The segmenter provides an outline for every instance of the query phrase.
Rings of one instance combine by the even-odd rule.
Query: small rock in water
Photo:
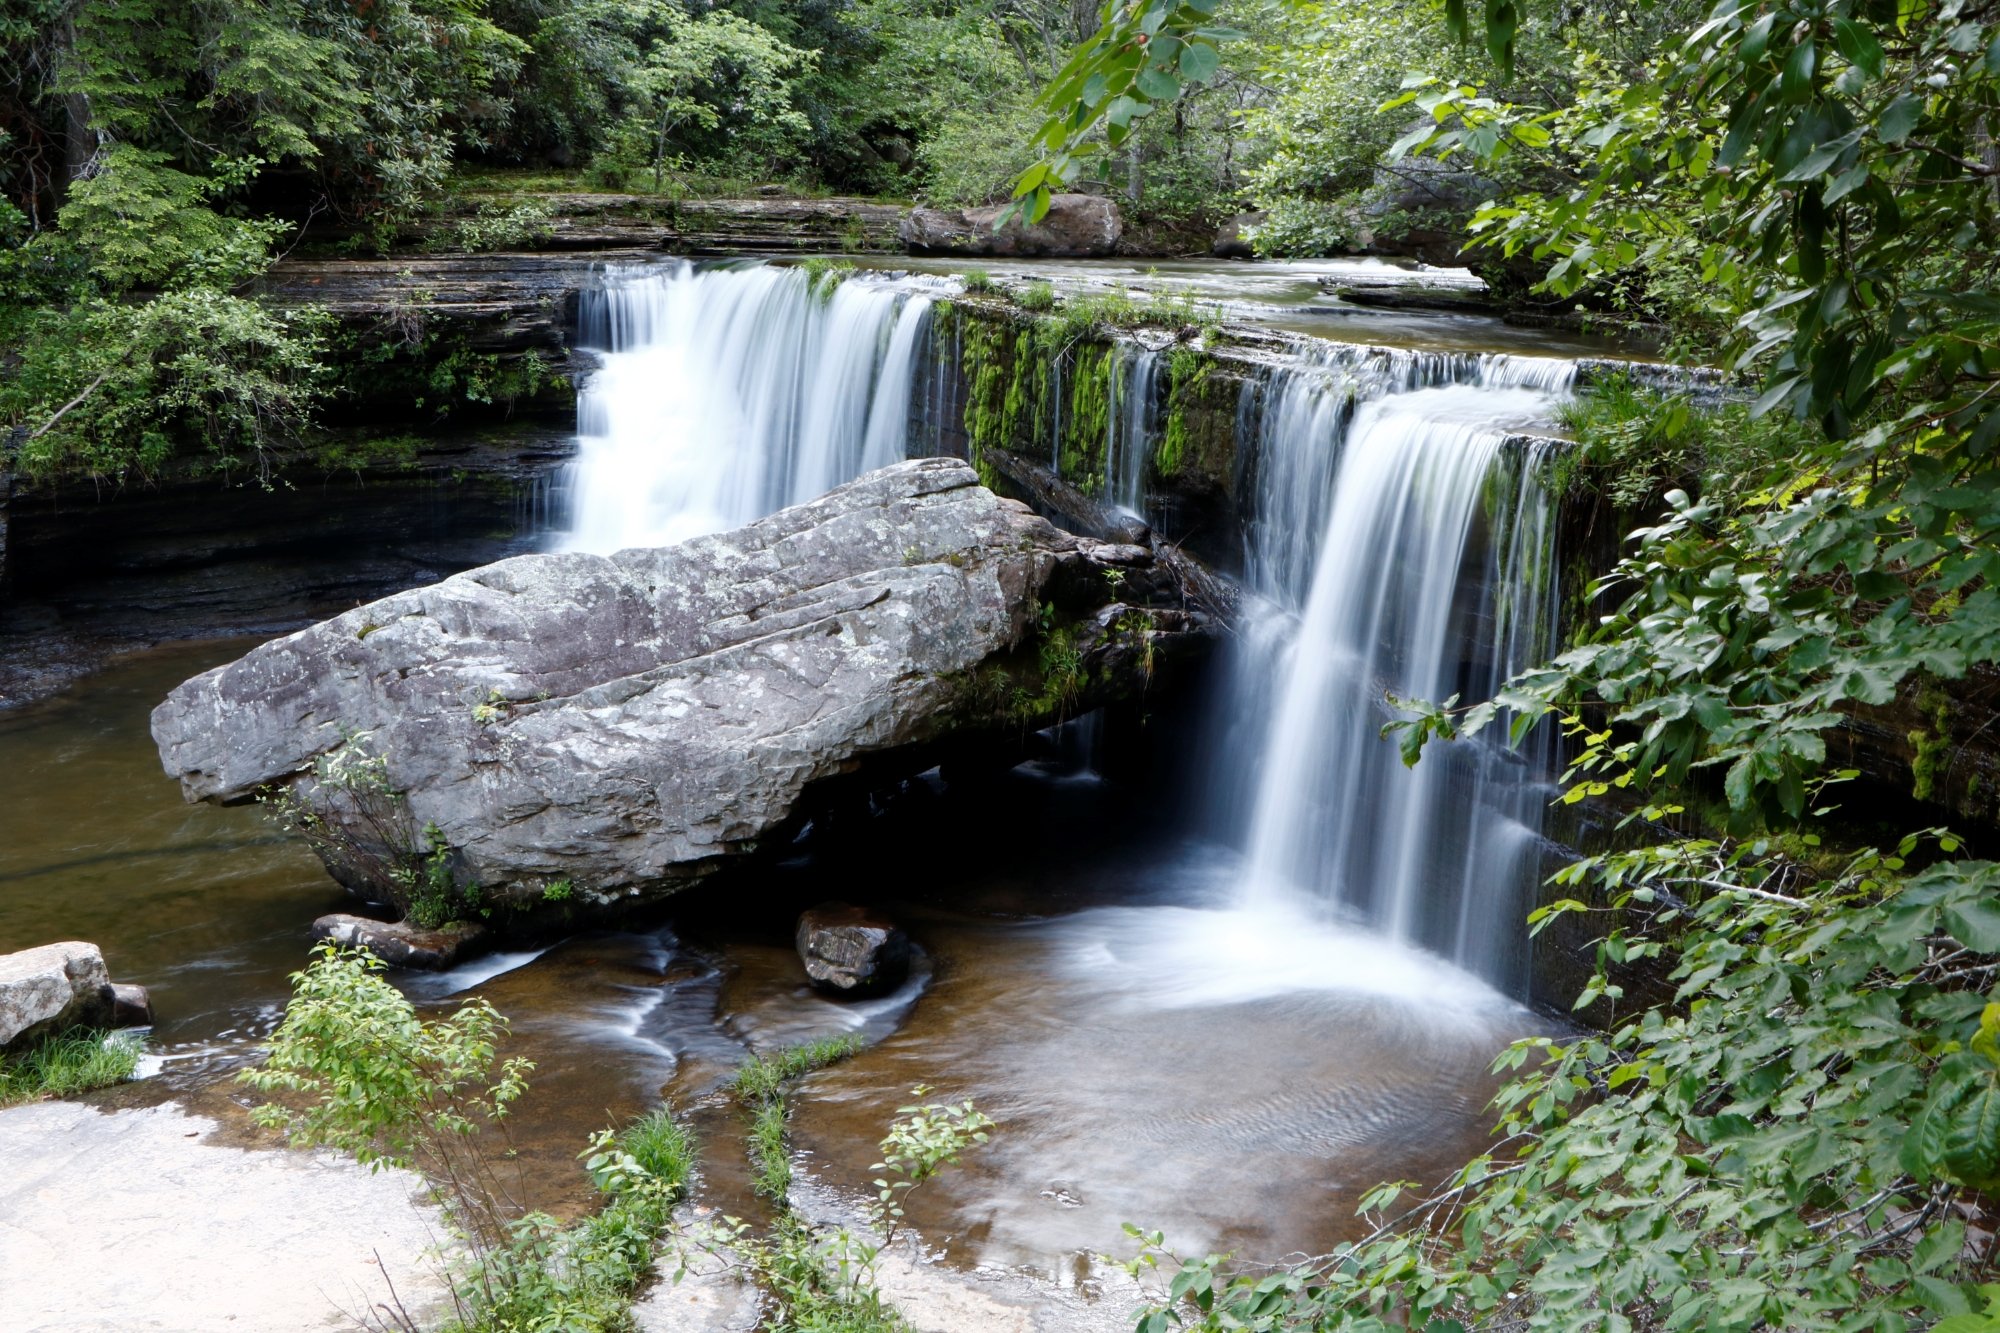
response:
[[[0,1049],[77,1026],[100,1027],[110,1019],[113,1006],[112,989],[101,952],[95,944],[69,940],[0,956]]]
[[[127,983],[114,983],[112,987],[113,999],[111,1025],[116,1028],[151,1026],[155,1020],[149,991],[145,986]]]
[[[314,939],[329,939],[341,945],[364,951],[393,966],[440,971],[483,949],[488,929],[476,923],[455,922],[432,930],[408,921],[384,922],[336,912],[322,917],[313,922],[312,932]]]
[[[795,933],[796,947],[810,978],[824,990],[846,995],[874,994],[894,988],[907,976],[911,951],[907,935],[895,924],[849,904],[828,901],[801,914]]]

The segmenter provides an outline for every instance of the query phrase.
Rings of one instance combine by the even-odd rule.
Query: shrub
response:
[[[530,200],[508,205],[492,202],[480,202],[472,216],[460,219],[433,239],[428,248],[439,251],[471,253],[534,247],[548,240],[553,233],[550,221],[554,214],[550,206],[539,201]]]
[[[452,1264],[451,1277],[461,1333],[528,1333],[529,1329],[608,1333],[629,1327],[629,1295],[651,1266],[652,1248],[692,1175],[696,1149],[685,1127],[663,1106],[617,1131],[598,1131],[579,1156],[606,1205],[599,1212],[569,1227],[542,1212],[522,1213],[496,1175],[507,1154],[489,1151],[485,1131],[502,1125],[512,1103],[525,1093],[529,1062],[497,1056],[507,1021],[482,1000],[468,1000],[445,1019],[423,1022],[408,999],[381,978],[379,961],[327,944],[293,980],[294,994],[263,1067],[238,1076],[259,1091],[295,1093],[305,1106],[262,1106],[254,1116],[301,1146],[325,1145],[351,1152],[363,1163],[420,1169],[437,1190],[467,1252]]]
[[[111,479],[154,475],[179,458],[222,473],[241,468],[263,477],[269,470],[268,450],[299,438],[324,390],[325,315],[315,310],[281,311],[211,289],[171,292],[137,304],[95,298],[65,309],[41,309],[19,322],[18,363],[0,379],[0,427],[18,426],[26,431],[18,452],[18,468],[32,477],[90,476]]]

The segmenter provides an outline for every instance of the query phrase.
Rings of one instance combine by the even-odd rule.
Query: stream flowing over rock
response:
[[[1076,538],[983,488],[965,462],[938,458],[896,464],[740,529],[668,547],[519,556],[357,608],[184,683],[152,714],[163,765],[189,800],[236,802],[280,786],[320,830],[312,840],[336,878],[366,896],[387,896],[444,866],[458,889],[476,885],[490,904],[589,907],[672,892],[788,825],[810,784],[872,765],[916,772],[951,741],[991,744],[1146,689],[1155,666],[1206,645],[1207,617],[1187,610],[1172,565],[1147,549]]]

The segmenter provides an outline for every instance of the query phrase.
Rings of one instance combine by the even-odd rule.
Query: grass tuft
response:
[[[863,1047],[861,1037],[851,1034],[838,1037],[831,1037],[787,1047],[768,1057],[753,1057],[739,1069],[732,1082],[732,1091],[746,1103],[762,1102],[780,1094],[783,1084],[853,1055]]]
[[[755,1188],[767,1197],[782,1203],[792,1178],[785,1137],[788,1112],[784,1089],[790,1081],[851,1056],[863,1048],[861,1037],[850,1034],[786,1047],[768,1057],[753,1057],[739,1069],[730,1086],[750,1114],[749,1149],[757,1173]]]
[[[135,1072],[141,1049],[138,1037],[125,1033],[105,1034],[83,1030],[74,1030],[33,1044],[23,1051],[0,1057],[0,1107],[51,1097],[64,1097],[125,1081]]]
[[[648,1172],[669,1184],[677,1196],[684,1193],[692,1176],[697,1157],[697,1149],[692,1135],[683,1123],[674,1117],[669,1107],[661,1106],[635,1120],[618,1133],[617,1140]]]
[[[1013,293],[1011,298],[1019,308],[1033,312],[1045,312],[1053,310],[1058,301],[1052,284],[1046,281],[1036,281]]]

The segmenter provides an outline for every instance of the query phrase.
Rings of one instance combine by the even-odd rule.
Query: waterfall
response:
[[[568,476],[571,523],[567,547],[608,553],[625,547],[666,544],[740,525],[904,457],[916,361],[939,280],[853,275],[836,285],[799,268],[758,264],[711,268],[680,262],[611,270],[602,285],[584,294],[579,313],[579,344],[599,351],[602,363],[578,392],[579,449]]]
[[[1111,378],[1113,399],[1108,417],[1104,461],[1105,501],[1135,516],[1143,516],[1145,467],[1154,447],[1158,410],[1157,376],[1160,354],[1140,344],[1121,342],[1114,345]]]
[[[1538,445],[1510,436],[1547,418],[1573,371],[1569,363],[1526,358],[1334,353],[1319,362],[1277,372],[1266,386],[1258,430],[1256,512],[1248,525],[1246,580],[1257,597],[1232,674],[1236,790],[1219,794],[1247,825],[1242,905],[1251,910],[1355,914],[1397,939],[1440,953],[1510,990],[1521,983],[1526,895],[1535,878],[1545,766],[1488,739],[1433,747],[1413,770],[1379,732],[1392,715],[1385,696],[1480,701],[1552,647],[1551,503],[1537,482]]]
[[[1392,715],[1385,697],[1483,699],[1553,646],[1552,506],[1537,482],[1538,445],[1520,436],[1549,418],[1575,369],[1561,360],[1310,343],[1245,393],[1239,413],[1246,611],[1230,654],[1211,800],[1245,853],[1235,905],[1260,935],[1322,940],[1331,920],[1355,918],[1518,992],[1549,754],[1519,754],[1490,739],[1434,747],[1412,771],[1379,732]],[[910,454],[946,448],[964,402],[952,349],[929,338],[931,303],[952,281],[857,273],[836,285],[784,266],[673,264],[617,269],[582,301],[581,342],[601,350],[602,365],[579,392],[580,451],[567,476],[572,548],[600,551],[679,540],[747,522]],[[1145,478],[1162,430],[1163,353],[1123,341],[1112,349],[1102,499],[1138,515],[1146,511]],[[1049,449],[1060,469],[1064,396],[1055,384]]]

